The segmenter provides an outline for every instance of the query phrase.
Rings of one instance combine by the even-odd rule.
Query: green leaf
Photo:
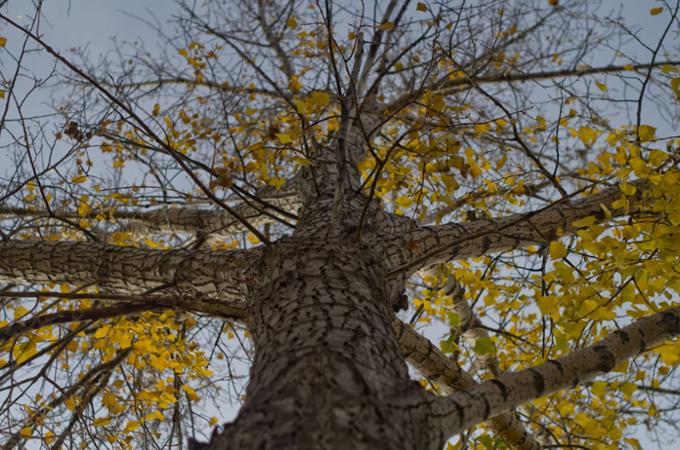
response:
[[[450,328],[456,328],[459,326],[461,322],[460,317],[457,313],[453,312],[448,312],[447,315],[448,320]]]
[[[494,346],[493,342],[491,338],[487,336],[477,339],[474,346],[474,350],[476,354],[483,355],[490,354],[494,353]]]

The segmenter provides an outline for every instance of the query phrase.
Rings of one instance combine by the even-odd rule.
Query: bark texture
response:
[[[515,373],[507,373],[497,378],[449,396],[438,398],[434,406],[437,414],[446,433],[454,434],[512,407],[553,392],[583,383],[598,375],[611,371],[620,362],[634,356],[667,339],[680,334],[680,306],[643,318],[618,330],[594,345],[572,353],[564,357]]]
[[[246,401],[236,421],[229,425],[207,448],[212,449],[312,449],[400,449],[437,448],[423,445],[427,426],[423,416],[411,411],[394,408],[390,400],[396,397],[410,397],[422,400],[428,396],[409,376],[392,324],[390,299],[382,286],[386,274],[380,258],[369,246],[351,239],[321,240],[311,239],[303,241],[294,238],[279,243],[263,258],[260,270],[266,280],[256,290],[249,305],[252,315],[251,326],[256,352],[248,387]]]
[[[411,274],[420,269],[439,262],[444,262],[454,258],[459,259],[475,257],[523,247],[533,244],[545,244],[556,238],[558,229],[565,233],[574,232],[573,222],[589,216],[594,216],[601,220],[604,216],[603,206],[612,209],[611,204],[623,195],[618,187],[612,187],[576,200],[563,199],[538,210],[492,219],[483,219],[462,223],[451,223],[433,226],[415,227],[410,233],[403,232],[387,237],[385,243],[388,247],[388,258],[391,263],[390,274]],[[641,186],[645,183],[639,183],[638,194]]]
[[[0,280],[9,280],[30,283],[69,283],[81,286],[94,286],[119,293],[142,294],[165,289],[171,289],[186,298],[193,298],[198,303],[205,303],[228,307],[243,304],[247,291],[246,283],[260,249],[232,252],[205,252],[193,250],[154,250],[98,244],[90,242],[6,241],[0,245]]]

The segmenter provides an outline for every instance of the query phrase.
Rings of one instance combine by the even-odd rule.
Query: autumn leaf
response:
[[[71,178],[71,182],[75,184],[79,184],[83,183],[88,180],[86,179],[88,178],[87,175],[83,174],[80,174]]]
[[[475,341],[474,350],[476,354],[482,355],[486,355],[494,353],[495,349],[492,339],[488,335],[480,338]]]
[[[288,134],[284,133],[277,133],[276,136],[280,143],[283,144],[288,144],[293,142],[293,139]]]
[[[678,99],[679,101],[680,99],[680,77],[676,77],[671,79],[670,84],[672,90]]]
[[[567,254],[567,250],[563,243],[559,241],[552,241],[549,246],[549,251],[551,258],[555,259],[564,258]]]

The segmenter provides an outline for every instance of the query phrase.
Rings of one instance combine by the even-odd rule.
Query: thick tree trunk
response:
[[[427,427],[416,409],[395,408],[391,399],[411,397],[416,404],[426,399],[427,393],[409,378],[406,364],[392,327],[394,317],[385,287],[385,270],[380,258],[368,247],[348,237],[324,240],[313,237],[302,240],[296,238],[280,241],[263,259],[260,271],[265,281],[254,293],[250,303],[252,316],[251,329],[256,351],[244,405],[237,419],[211,441],[208,449],[414,449],[437,448],[442,442],[427,443]]]

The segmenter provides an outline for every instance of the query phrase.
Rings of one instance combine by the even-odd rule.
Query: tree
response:
[[[650,15],[661,31],[653,42],[593,1],[383,1],[372,4],[259,0],[255,2],[180,2],[173,35],[157,30],[167,46],[149,51],[139,42],[121,45],[97,63],[52,48],[40,35],[42,1],[28,23],[2,12],[3,102],[0,142],[13,163],[2,182],[0,265],[4,319],[0,324],[3,448],[135,448],[266,449],[598,448],[641,447],[633,433],[641,425],[673,432],[678,393],[676,369],[680,360],[680,271],[680,139],[677,134],[680,75],[677,40],[679,3],[651,3]],[[33,93],[52,87],[54,109],[50,115],[37,114],[30,103]],[[237,418],[221,427],[211,413],[228,401],[243,401]],[[47,78],[30,71],[35,54],[55,63]],[[438,323],[444,339],[434,344],[420,331]],[[245,364],[251,365],[245,395],[240,390]]]

